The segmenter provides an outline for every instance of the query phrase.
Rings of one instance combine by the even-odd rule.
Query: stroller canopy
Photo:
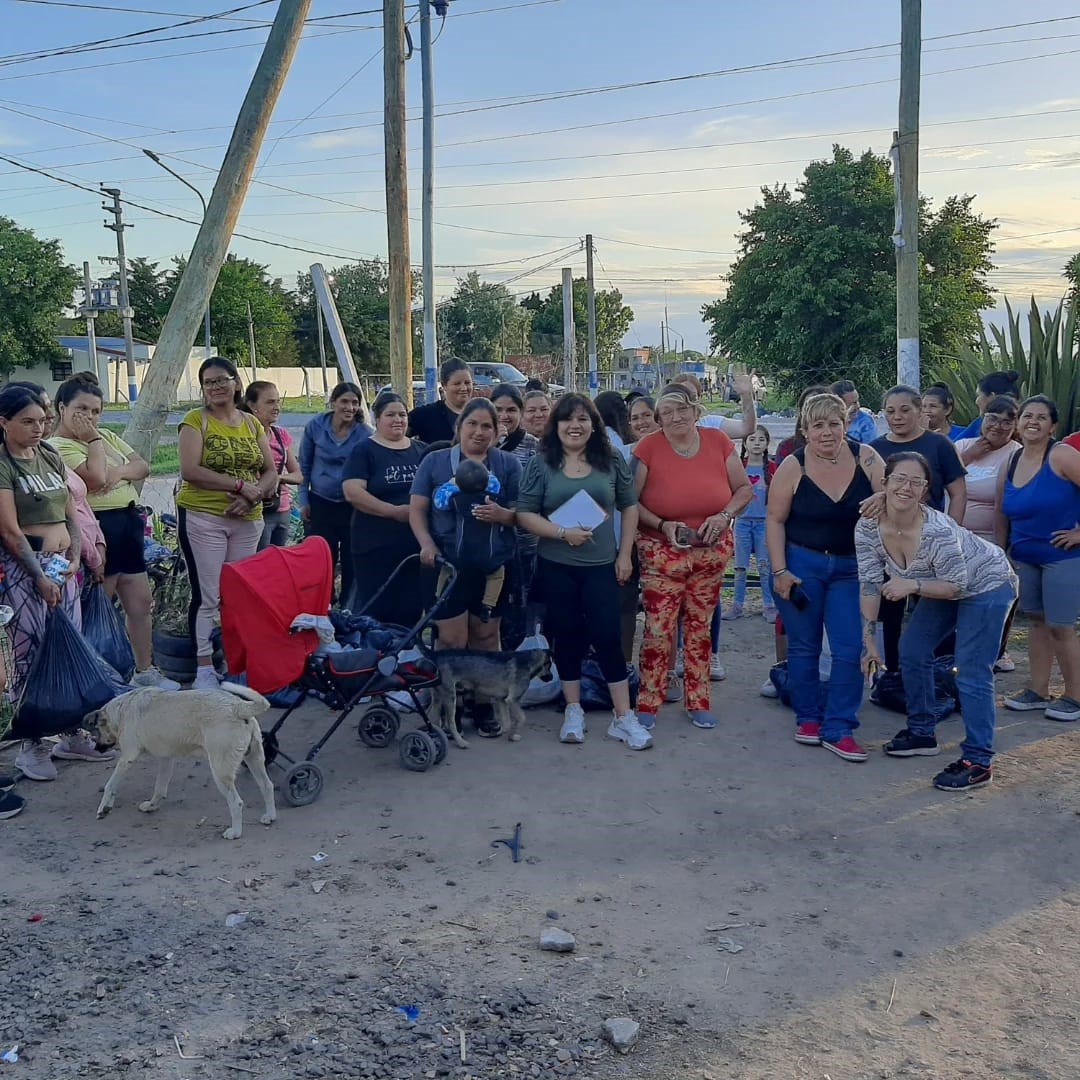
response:
[[[314,630],[291,632],[290,625],[299,614],[327,615],[330,606],[333,575],[331,553],[325,539],[312,536],[293,548],[270,547],[252,557],[222,566],[220,589],[223,644],[230,674],[246,673],[249,687],[261,693],[272,693],[302,677],[307,659],[320,644]]]

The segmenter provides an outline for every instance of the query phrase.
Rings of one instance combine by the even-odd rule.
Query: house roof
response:
[[[124,351],[126,346],[124,338],[120,337],[104,337],[98,336],[95,341],[100,351]],[[85,336],[78,337],[72,336],[60,336],[57,340],[62,347],[73,349],[87,350],[89,339]],[[134,345],[148,345],[153,344],[139,339],[134,339]]]

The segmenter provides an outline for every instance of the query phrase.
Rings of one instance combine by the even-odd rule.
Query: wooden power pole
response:
[[[587,343],[588,365],[588,390],[591,397],[595,398],[598,392],[597,331],[596,319],[593,236],[589,233],[586,238],[587,294]]]
[[[894,240],[896,247],[897,383],[920,387],[919,252],[919,126],[921,59],[921,0],[901,0],[902,17],[899,125],[895,140],[894,164],[897,187],[897,219]]]
[[[234,130],[205,214],[159,338],[159,342],[124,437],[139,455],[150,461],[157,434],[164,423],[181,377],[187,368],[192,345],[200,327],[244,201],[269,122],[298,45],[312,0],[281,0],[264,49],[239,112]]]
[[[412,387],[412,362],[411,269],[409,236],[406,137],[405,57],[405,27],[404,0],[383,0],[384,58],[384,120],[385,176],[388,242],[389,335],[391,379],[394,388],[411,408],[413,400]]]
[[[562,273],[563,324],[564,352],[564,381],[566,392],[573,392],[577,391],[576,378],[576,335],[574,317],[573,286],[573,268],[563,267]]]

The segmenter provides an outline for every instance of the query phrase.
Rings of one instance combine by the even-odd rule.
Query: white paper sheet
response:
[[[599,504],[584,490],[580,490],[549,515],[549,520],[560,527],[567,528],[577,527],[595,529],[607,519],[607,514]]]

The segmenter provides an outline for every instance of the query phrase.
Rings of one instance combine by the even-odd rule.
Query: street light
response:
[[[207,213],[207,202],[201,191],[180,174],[167,165],[156,153],[143,147],[142,152],[152,161],[195,193],[201,203],[204,220]],[[211,341],[211,321],[209,300],[205,311],[204,326],[204,340],[206,359],[209,359],[212,354]]]

